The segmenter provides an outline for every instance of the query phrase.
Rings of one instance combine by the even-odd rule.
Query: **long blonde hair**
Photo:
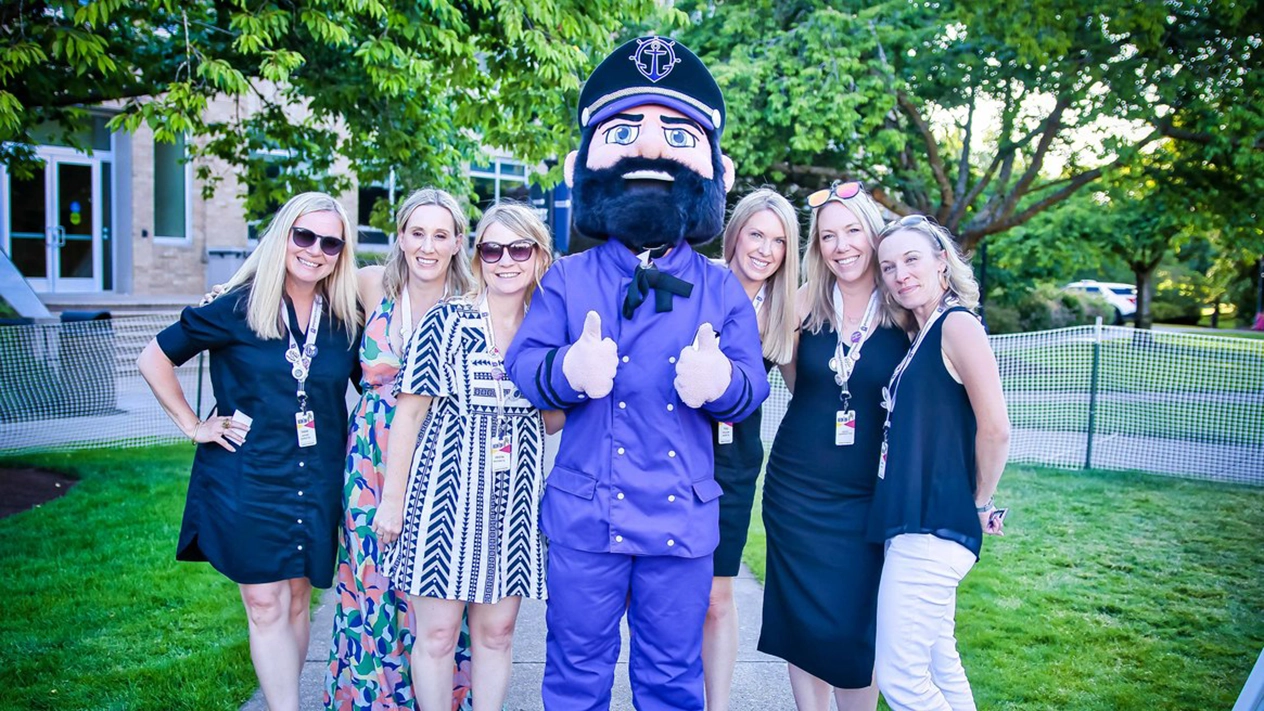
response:
[[[402,247],[402,238],[409,219],[417,208],[426,205],[436,205],[445,209],[451,214],[457,234],[453,235],[455,251],[450,260],[445,280],[445,294],[459,294],[468,291],[472,284],[469,256],[464,246],[464,241],[469,225],[468,219],[457,200],[448,192],[433,188],[424,188],[413,192],[401,203],[396,215],[397,234],[384,267],[383,285],[386,295],[393,301],[398,301],[409,275],[407,259]]]
[[[877,263],[877,237],[885,225],[879,206],[862,187],[854,196],[846,199],[833,195],[819,207],[812,210],[809,226],[807,247],[804,259],[806,283],[809,299],[809,312],[804,326],[812,333],[818,333],[825,324],[829,323],[835,333],[841,333],[845,325],[837,323],[833,299],[836,278],[821,253],[818,216],[821,210],[832,202],[839,202],[849,209],[858,219],[873,251],[871,269],[875,290],[879,289],[881,281]],[[882,312],[880,325],[892,325],[889,314]]]
[[[753,216],[763,210],[769,210],[781,222],[787,241],[784,258],[778,270],[766,280],[766,302],[761,312],[759,327],[763,356],[774,363],[786,365],[793,357],[797,321],[795,297],[799,279],[799,254],[800,228],[794,209],[785,198],[769,188],[759,188],[742,198],[734,208],[723,234],[723,257],[727,266],[733,261],[742,229]]]
[[[933,254],[945,264],[945,269],[941,274],[946,280],[946,286],[940,282],[947,295],[954,296],[960,305],[973,310],[979,305],[980,290],[972,269],[966,260],[953,236],[946,228],[920,215],[911,215],[889,224],[878,236],[878,244],[895,234],[902,232],[910,232],[922,236],[931,248]],[[886,287],[884,279],[880,283],[886,307],[900,326],[911,333],[918,331],[917,321],[913,313],[896,302]]]
[[[349,339],[354,339],[361,317],[357,304],[357,269],[355,261],[357,234],[341,204],[327,193],[309,192],[295,195],[280,208],[260,238],[257,247],[224,287],[224,293],[246,284],[250,285],[247,307],[247,322],[252,331],[263,340],[280,339],[285,331],[283,316],[283,298],[287,273],[286,260],[291,230],[297,219],[306,214],[326,211],[335,213],[342,225],[342,237],[346,242],[335,263],[333,272],[322,280],[318,286],[327,301],[330,314],[346,328]]]
[[[477,227],[474,240],[475,251],[482,242],[488,229],[495,224],[501,224],[520,239],[526,239],[537,245],[535,265],[532,284],[525,297],[525,305],[529,307],[532,296],[539,285],[545,272],[553,262],[551,234],[534,209],[526,204],[510,201],[502,201],[495,204],[484,213]],[[473,260],[473,284],[466,294],[472,300],[476,300],[486,286],[481,258],[476,256]]]

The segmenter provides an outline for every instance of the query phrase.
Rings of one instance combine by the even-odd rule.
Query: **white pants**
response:
[[[902,534],[888,540],[878,596],[875,671],[881,693],[893,711],[976,711],[973,696],[956,648],[955,631],[955,602],[957,586],[975,563],[975,556],[962,545],[927,534]]]

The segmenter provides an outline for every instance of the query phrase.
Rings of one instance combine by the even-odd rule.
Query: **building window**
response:
[[[500,200],[513,200],[524,203],[529,203],[530,194],[527,178],[527,170],[525,164],[509,159],[494,159],[490,164],[479,166],[471,166],[469,173],[476,193],[476,205],[480,214]]]
[[[154,187],[153,191],[154,205],[154,235],[158,238],[185,240],[189,237],[188,224],[189,202],[188,198],[189,168],[186,158],[185,138],[182,134],[174,143],[154,142]]]

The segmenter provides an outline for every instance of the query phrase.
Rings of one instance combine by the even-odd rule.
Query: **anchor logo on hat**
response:
[[[638,47],[634,54],[629,57],[634,63],[639,72],[648,80],[655,83],[669,75],[676,64],[682,61],[674,55],[674,40],[667,40],[657,37],[652,37],[645,40],[638,40]]]

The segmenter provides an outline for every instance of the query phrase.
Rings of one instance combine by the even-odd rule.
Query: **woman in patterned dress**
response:
[[[380,564],[382,551],[370,527],[381,495],[389,430],[395,410],[394,385],[406,345],[420,318],[447,294],[465,292],[471,283],[470,266],[462,248],[468,222],[457,201],[446,192],[423,188],[405,199],[397,212],[397,237],[385,266],[367,266],[358,271],[361,304],[374,309],[367,322],[360,352],[363,394],[352,416],[345,475],[345,507],[337,572],[337,595],[329,666],[326,673],[324,707],[341,711],[384,711],[415,708],[408,659],[413,644],[412,615],[404,595],[392,588]],[[455,672],[448,670],[452,680],[451,709],[470,709],[468,631],[455,651]]]
[[[506,695],[511,669],[514,626],[522,597],[545,599],[545,542],[537,524],[544,476],[543,419],[506,376],[502,356],[521,324],[531,295],[552,258],[549,233],[530,206],[500,203],[486,212],[476,233],[475,291],[464,298],[441,303],[427,314],[411,343],[400,379],[393,443],[388,451],[388,472],[381,506],[372,526],[387,547],[387,564],[393,585],[406,592],[416,613],[418,640],[411,657],[419,708],[423,711],[446,710],[446,671],[458,634],[462,612],[468,610],[476,711],[501,708]]]

